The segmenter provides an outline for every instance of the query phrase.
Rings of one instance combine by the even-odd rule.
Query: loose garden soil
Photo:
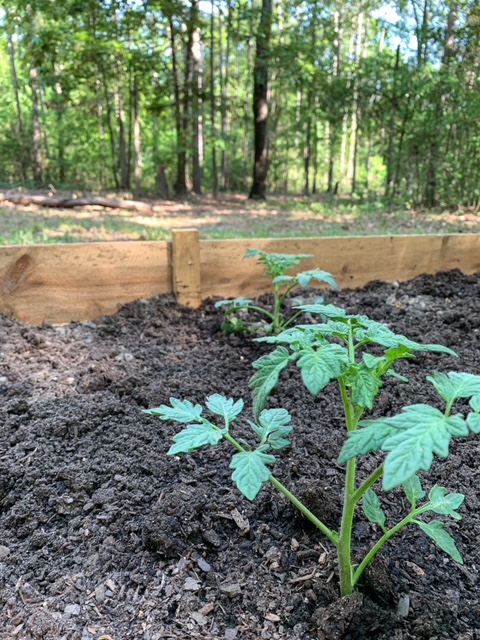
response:
[[[466,495],[461,521],[446,524],[465,560],[464,567],[456,564],[416,527],[406,528],[382,550],[353,598],[339,599],[335,555],[329,542],[268,484],[251,504],[232,486],[228,443],[187,455],[166,457],[176,427],[142,413],[142,409],[167,403],[171,396],[202,402],[211,392],[248,400],[251,363],[270,348],[245,336],[225,336],[221,330],[221,312],[208,300],[198,311],[178,306],[169,295],[126,305],[115,316],[63,326],[30,326],[0,316],[0,638],[33,640],[222,639],[306,639],[463,640],[480,638],[480,569],[479,440],[473,436],[453,442],[448,460],[437,459],[423,481],[427,490],[436,483]],[[410,379],[410,384],[389,378],[380,393],[376,413],[393,414],[404,405],[438,400],[424,377],[434,369],[480,372],[480,277],[452,272],[399,284],[373,283],[362,290],[326,292],[327,300],[387,323],[392,329],[420,342],[437,342],[455,349],[460,357],[423,353],[396,368]],[[295,369],[285,373],[269,405],[288,408],[295,424],[292,446],[280,453],[274,473],[331,526],[338,526],[344,469],[335,463],[344,437],[341,406],[335,385],[315,399],[306,392]],[[354,534],[354,554],[360,558],[380,534],[359,509]],[[407,512],[401,490],[388,493],[383,503],[392,524]],[[360,474],[368,473],[373,461],[367,457],[360,465]]]

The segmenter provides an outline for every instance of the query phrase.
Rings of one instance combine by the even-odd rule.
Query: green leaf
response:
[[[339,288],[332,274],[328,272],[318,269],[314,269],[299,273],[296,277],[300,286],[303,288],[307,288],[313,279],[318,282],[329,284],[333,289],[338,290]]]
[[[349,460],[363,454],[379,451],[386,438],[396,431],[394,427],[388,423],[386,423],[386,419],[379,419],[377,420],[365,420],[360,422],[356,430],[349,432],[348,437],[341,450],[338,461],[339,464],[344,464]]]
[[[282,427],[288,426],[291,421],[291,416],[287,410],[282,408],[276,409],[266,409],[262,411],[259,417],[259,424],[265,429],[266,433],[270,433]]]
[[[224,431],[209,423],[197,425],[190,425],[185,429],[173,437],[174,444],[170,448],[166,455],[174,455],[178,453],[188,453],[198,448],[207,444],[212,445],[216,445],[223,437]]]
[[[254,500],[265,482],[269,480],[271,472],[267,465],[272,465],[275,461],[275,457],[257,450],[241,452],[234,455],[230,464],[230,468],[235,469],[232,478],[241,492],[250,500]]]
[[[292,284],[296,285],[298,284],[298,280],[295,276],[279,275],[273,279],[273,283],[276,284],[280,284],[278,285],[284,286],[288,284]]]
[[[391,348],[404,347],[413,351],[435,352],[444,353],[454,356],[458,356],[455,352],[448,348],[442,345],[430,344],[421,344],[411,340],[402,335],[396,334],[385,325],[371,320],[363,316],[362,319],[366,325],[366,329],[357,330],[356,337],[362,339],[367,339],[383,346]]]
[[[147,410],[143,412],[150,415],[159,417],[163,420],[172,420],[181,423],[197,422],[201,421],[201,415],[203,411],[202,405],[194,404],[188,400],[179,400],[175,398],[170,398],[171,407],[165,405]]]
[[[247,258],[258,257],[258,263],[264,264],[266,267],[265,275],[269,275],[272,279],[285,274],[288,271],[294,266],[298,265],[302,260],[313,256],[306,254],[292,254],[270,253],[256,249],[248,249],[244,257]]]
[[[435,485],[431,490],[429,494],[429,510],[441,515],[448,515],[456,520],[461,520],[462,516],[456,511],[462,504],[464,502],[465,496],[459,493],[454,493],[446,494],[446,489],[437,485]]]
[[[290,361],[291,357],[287,349],[280,346],[275,349],[272,353],[263,356],[254,362],[253,367],[258,370],[252,377],[249,382],[249,386],[253,391],[253,403],[255,415],[258,415],[265,406],[267,398],[278,382],[280,373],[284,370]]]
[[[283,343],[290,345],[294,348],[295,346],[302,347],[313,346],[321,342],[326,343],[318,329],[317,325],[303,325],[301,326],[296,326],[285,330],[275,336],[267,336],[255,339],[256,342],[263,342],[271,344]]]
[[[332,380],[337,378],[341,375],[349,361],[348,352],[345,348],[337,344],[328,343],[316,349],[308,348],[303,350],[297,364],[301,371],[303,382],[312,395],[316,395]]]
[[[466,420],[469,428],[474,434],[479,434],[480,432],[480,414],[478,413],[469,413]]]
[[[370,487],[363,496],[362,505],[363,510],[367,518],[371,523],[379,525],[384,531],[385,527],[386,517],[381,505],[380,501],[374,490],[373,491]]]
[[[431,376],[427,376],[427,380],[432,383],[438,393],[446,402],[451,403],[460,398],[468,398],[480,394],[480,376],[463,372],[459,373],[455,372],[443,373],[436,371]]]
[[[436,408],[426,405],[418,404],[404,408],[400,415],[384,419],[384,423],[400,430],[386,438],[381,447],[385,451],[389,452],[385,460],[383,486],[385,490],[389,490],[405,482],[420,470],[429,470],[432,463],[434,453],[442,457],[447,457],[451,436],[468,436],[468,427],[462,415],[446,416]]]
[[[346,384],[352,389],[352,401],[358,406],[363,408],[372,409],[374,400],[382,384],[381,380],[369,369],[361,365],[352,368],[346,380]]]
[[[470,399],[469,403],[472,408],[476,413],[480,413],[480,394],[474,396]]]
[[[232,310],[244,308],[252,304],[253,304],[253,300],[243,297],[238,297],[238,298],[226,300],[220,300],[215,303],[215,308],[227,307],[227,308]]]
[[[243,400],[239,400],[235,402],[232,398],[227,398],[219,394],[213,394],[207,398],[206,405],[212,413],[222,416],[227,423],[231,423],[242,411],[244,406]]]
[[[365,365],[368,369],[373,369],[385,361],[385,358],[381,356],[372,356],[374,355],[368,353],[364,353],[362,357],[363,361]]]
[[[415,509],[417,501],[425,497],[425,492],[422,487],[420,480],[416,474],[401,485],[413,509]]]
[[[269,445],[274,449],[279,450],[289,445],[291,443],[285,438],[291,433],[293,429],[290,425],[291,417],[288,411],[284,409],[270,409],[268,410],[263,410],[260,415],[258,421],[261,428],[261,433],[257,432],[263,439],[268,441]]]
[[[453,538],[444,528],[444,523],[439,521],[433,521],[426,523],[419,520],[412,520],[416,524],[446,553],[451,556],[453,560],[462,565],[463,565],[463,560],[460,554]]]
[[[340,320],[342,319],[346,322],[350,317],[344,309],[337,307],[331,304],[307,304],[303,305],[296,307],[306,313],[317,313],[322,315],[328,318]]]
[[[386,373],[385,375],[388,376],[392,377],[406,383],[410,382],[408,378],[400,374],[394,370],[393,369],[389,369]]]

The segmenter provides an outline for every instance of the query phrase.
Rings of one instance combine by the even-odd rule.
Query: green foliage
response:
[[[175,182],[177,152],[186,150],[192,158],[197,94],[187,89],[192,82],[187,52],[191,30],[197,28],[203,45],[203,124],[205,140],[204,190],[212,190],[214,179],[213,152],[229,161],[221,163],[222,179],[233,191],[247,191],[251,164],[248,145],[254,123],[244,118],[251,101],[251,44],[260,29],[259,8],[231,1],[213,16],[205,7],[178,2],[84,2],[65,0],[58,2],[6,2],[1,15],[0,46],[0,179],[12,183],[32,181],[33,104],[29,70],[35,66],[42,89],[41,120],[45,183],[91,188],[131,187],[136,156],[131,130],[135,116],[134,84],[138,87],[144,189],[154,190],[158,166],[162,165],[171,184]],[[385,192],[388,207],[397,202],[407,205],[477,206],[480,198],[477,167],[480,153],[480,134],[476,127],[480,114],[476,69],[476,3],[459,3],[452,21],[452,8],[443,0],[436,4],[428,0],[425,14],[434,13],[434,27],[421,30],[415,60],[411,59],[411,29],[392,27],[375,16],[376,3],[362,7],[369,29],[358,32],[358,6],[354,3],[287,3],[273,18],[268,64],[273,95],[281,96],[281,105],[269,118],[270,191],[316,193],[325,181],[333,201],[337,192],[356,195],[358,212],[368,205],[368,196]],[[411,3],[401,2],[396,4],[400,25],[414,22]],[[178,135],[177,114],[188,119],[188,135]],[[10,61],[9,41],[13,42],[17,77],[14,81]],[[190,109],[184,113],[182,101],[190,95]],[[446,39],[451,24],[462,26]],[[305,206],[316,205],[323,216],[321,203],[305,201]],[[352,54],[350,43],[356,40],[358,52]],[[402,40],[396,62],[397,38]],[[207,115],[216,110],[216,123]],[[350,140],[358,129],[362,135]],[[428,194],[430,181],[435,193]]]
[[[255,249],[248,249],[244,258],[257,257],[259,263],[265,266],[265,276],[272,280],[274,300],[273,311],[257,305],[250,299],[241,297],[230,300],[221,300],[216,303],[216,308],[225,308],[225,313],[221,328],[227,333],[237,333],[249,331],[253,333],[276,334],[285,329],[297,319],[301,312],[288,319],[281,312],[286,299],[293,289],[300,287],[305,290],[313,281],[329,284],[333,289],[338,289],[335,279],[330,273],[317,269],[305,271],[292,276],[286,275],[287,271],[298,265],[302,260],[313,256],[302,254],[297,255],[274,253],[269,253]],[[244,319],[238,315],[248,310],[257,312],[268,320],[268,324],[250,324]],[[321,304],[321,298],[317,301]]]
[[[270,467],[275,463],[275,456],[266,452],[270,449],[279,450],[291,444],[287,438],[292,431],[290,414],[284,409],[265,409],[260,415],[257,422],[246,420],[259,440],[255,449],[247,444],[242,444],[231,435],[230,426],[243,410],[244,404],[242,400],[235,401],[218,394],[213,394],[206,399],[205,405],[210,412],[224,419],[224,426],[220,427],[203,416],[203,407],[186,400],[170,399],[170,406],[166,405],[146,410],[147,414],[182,424],[191,423],[173,438],[175,444],[168,450],[168,455],[175,455],[179,453],[189,453],[207,444],[216,445],[223,439],[227,440],[239,451],[232,458],[230,466],[233,470],[232,479],[240,490],[249,500],[253,500],[266,482],[270,479],[271,473]]]
[[[255,372],[250,381],[254,399],[255,421],[245,419],[256,439],[255,445],[233,438],[230,427],[243,411],[243,403],[216,394],[207,398],[206,405],[210,412],[224,419],[221,427],[204,417],[201,405],[172,398],[170,405],[148,410],[148,414],[189,425],[175,437],[169,455],[191,451],[207,444],[216,444],[225,438],[237,451],[231,459],[232,477],[238,488],[248,499],[253,500],[266,482],[270,482],[324,533],[337,550],[342,596],[352,592],[369,563],[392,536],[409,524],[416,525],[457,563],[464,563],[453,538],[446,529],[444,521],[424,519],[425,514],[434,514],[455,521],[462,519],[458,510],[464,502],[464,494],[450,493],[443,487],[433,485],[427,498],[417,472],[430,470],[435,455],[446,458],[452,438],[480,432],[480,376],[462,372],[434,373],[428,377],[444,406],[444,410],[425,404],[407,405],[395,416],[362,420],[363,413],[372,408],[385,377],[394,373],[393,367],[400,360],[412,358],[420,351],[457,355],[442,345],[417,343],[362,315],[351,314],[332,305],[302,305],[299,309],[320,315],[319,324],[297,326],[258,340],[275,345],[275,350],[254,362]],[[315,396],[328,384],[335,382],[338,386],[345,416],[346,437],[337,462],[346,466],[344,497],[340,532],[333,531],[319,519],[272,474],[276,451],[288,446],[292,430],[290,414],[284,409],[266,409],[269,395],[277,385],[281,374],[291,364],[298,366],[304,385]],[[355,510],[360,501],[366,519],[380,528],[381,534],[359,564],[355,565],[351,556],[351,542]],[[381,498],[373,488],[380,479],[386,492],[401,486],[409,505],[403,518],[395,524],[388,523]],[[357,460],[370,453],[377,454],[374,470],[361,482],[357,476]],[[460,412],[452,413],[456,400],[468,399],[471,410],[465,415]],[[369,353],[368,346],[375,347],[375,353]]]

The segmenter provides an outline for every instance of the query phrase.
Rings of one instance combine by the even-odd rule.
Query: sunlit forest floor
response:
[[[29,244],[102,241],[113,240],[168,240],[173,229],[189,227],[198,228],[203,239],[367,235],[480,232],[480,215],[475,209],[441,210],[423,210],[398,206],[387,207],[383,201],[363,201],[340,197],[273,195],[265,202],[251,201],[244,195],[221,194],[216,200],[210,195],[192,197],[184,201],[149,200],[154,206],[153,214],[143,214],[132,211],[91,206],[75,209],[48,208],[35,205],[5,205],[0,208],[0,244]],[[108,197],[122,197],[117,194],[107,193]],[[132,194],[121,194],[128,199]]]

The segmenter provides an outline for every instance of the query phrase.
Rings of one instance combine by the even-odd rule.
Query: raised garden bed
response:
[[[447,462],[437,459],[424,480],[426,489],[436,483],[466,495],[461,522],[447,525],[466,561],[463,567],[453,562],[417,529],[407,528],[387,544],[360,585],[359,595],[346,605],[339,598],[334,552],[319,532],[268,485],[251,504],[232,485],[224,443],[191,456],[165,457],[175,428],[143,414],[142,409],[168,402],[170,395],[201,402],[213,391],[248,400],[252,362],[268,349],[245,336],[225,336],[220,329],[222,314],[209,300],[196,310],[178,305],[171,294],[128,304],[114,316],[60,326],[32,326],[1,316],[0,395],[0,601],[1,639],[123,639],[308,639],[461,640],[480,637],[478,532],[480,528],[478,438],[456,439]],[[327,300],[380,321],[416,341],[445,344],[459,353],[459,361],[447,355],[422,354],[398,367],[411,381],[410,386],[390,378],[381,392],[379,409],[388,416],[407,403],[436,401],[424,378],[432,369],[480,372],[480,277],[453,271],[393,284],[372,283],[364,289],[325,293]],[[343,435],[340,406],[333,386],[319,399],[311,398],[294,370],[282,379],[272,406],[281,401],[295,419],[294,445],[280,453],[275,475],[304,498],[310,508],[334,527],[337,521],[344,470],[336,462]],[[353,548],[362,554],[378,533],[358,509]],[[402,499],[383,503],[393,520],[402,516]]]

